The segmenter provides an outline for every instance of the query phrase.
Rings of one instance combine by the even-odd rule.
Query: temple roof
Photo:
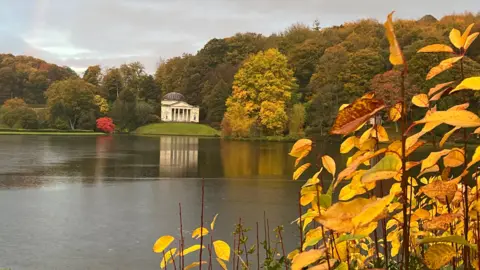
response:
[[[165,94],[162,100],[179,101],[185,101],[185,97],[181,94],[177,92],[172,92]]]

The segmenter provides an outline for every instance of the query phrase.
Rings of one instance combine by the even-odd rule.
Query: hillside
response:
[[[45,99],[43,94],[50,85],[56,81],[78,76],[73,70],[68,67],[61,67],[51,63],[47,63],[46,61],[29,56],[15,56],[11,54],[0,54],[0,102],[2,103],[7,99],[14,97],[23,98],[28,104],[45,104]]]
[[[139,127],[135,132],[135,134],[140,135],[175,135],[198,136],[218,136],[220,132],[208,126],[200,124],[186,123],[157,123]]]

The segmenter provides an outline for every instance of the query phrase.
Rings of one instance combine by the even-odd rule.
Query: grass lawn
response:
[[[18,130],[20,131],[0,131],[0,135],[53,135],[74,136],[91,136],[106,135],[105,133],[99,132],[70,132],[64,132],[44,131],[24,131]]]
[[[157,123],[139,127],[135,132],[135,134],[140,135],[176,135],[199,136],[219,136],[219,131],[216,130],[209,126],[201,124],[189,123]]]

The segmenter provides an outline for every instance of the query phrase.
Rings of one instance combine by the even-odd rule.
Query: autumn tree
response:
[[[2,123],[12,128],[19,128],[28,129],[37,128],[38,124],[37,115],[33,109],[29,108],[23,99],[18,98],[14,98],[5,101],[5,102],[0,110],[0,115]]]
[[[235,76],[232,94],[227,100],[227,108],[226,115],[227,117],[234,105],[239,105],[245,108],[246,116],[258,122],[265,134],[281,134],[285,128],[287,120],[286,114],[287,106],[292,96],[292,92],[296,90],[297,85],[293,76],[293,72],[288,66],[287,58],[274,48],[269,50],[250,56],[243,64]]]
[[[105,76],[103,76],[103,81],[102,85],[104,94],[107,97],[108,101],[112,102],[116,100],[122,91],[123,91],[124,87],[122,76],[119,69],[117,68],[112,68],[107,70]]]
[[[160,89],[155,81],[154,77],[151,75],[142,75],[140,78],[140,91],[138,97],[146,101],[151,101],[156,102],[159,98],[161,94]]]
[[[229,97],[231,93],[231,89],[227,83],[222,79],[213,87],[213,90],[209,91],[207,95],[204,98],[203,102],[205,105],[207,112],[207,118],[210,122],[215,123],[219,123],[221,122],[226,109],[225,101]]]
[[[94,100],[94,93],[96,88],[93,84],[88,83],[81,79],[67,79],[69,80],[60,81],[53,84],[49,87],[45,94],[47,99],[47,107],[50,113],[53,123],[57,120],[62,120],[68,123],[68,127],[73,130],[77,128],[80,123],[94,127],[96,118],[95,115],[99,109]]]
[[[303,134],[303,130],[304,128],[306,115],[305,108],[302,104],[298,103],[294,104],[289,114],[289,124],[288,126],[289,134],[293,136],[298,136]]]
[[[95,65],[93,66],[89,66],[86,71],[85,71],[83,76],[83,80],[94,85],[99,86],[101,79],[101,69],[99,65]]]

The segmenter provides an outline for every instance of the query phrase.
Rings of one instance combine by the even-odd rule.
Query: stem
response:
[[[322,224],[320,224],[322,232],[322,236],[325,250],[325,254],[327,263],[328,270],[331,270],[330,262],[329,257],[328,247],[327,244],[327,240],[325,237],[325,233],[324,228]],[[316,184],[317,200],[317,206],[319,211],[320,211],[320,207],[319,194],[318,184]]]
[[[267,217],[267,235],[268,245],[268,249],[271,249],[270,234],[269,224],[269,220]]]
[[[469,206],[468,201],[468,192],[467,177],[464,177],[463,182],[464,190],[463,194],[464,204],[465,209],[464,210],[464,232],[465,240],[468,241],[469,219],[469,215],[468,210]],[[464,266],[466,270],[470,269],[469,258],[470,249],[468,245],[464,245],[463,254]],[[464,171],[467,167],[467,162],[466,164],[467,156],[467,130],[463,128],[464,134],[463,132],[464,146]],[[462,81],[464,78],[464,68],[463,57],[460,61],[461,69],[461,75]],[[466,101],[466,97],[464,92],[463,97],[464,104]]]
[[[445,196],[447,209],[448,213],[451,214],[452,212],[451,208],[450,203],[447,196]],[[453,270],[457,269],[456,268],[456,262],[455,255],[452,259],[452,262]],[[449,224],[450,230],[451,235],[454,235],[454,228],[452,224],[452,223]],[[457,254],[458,251],[458,248],[456,244],[452,243],[452,247],[454,247]]]
[[[209,269],[212,269],[212,255],[211,246],[209,243],[207,246],[209,253]]]
[[[233,256],[234,254],[232,261],[232,265],[234,269],[235,266],[236,258],[235,254],[236,240],[236,236],[234,231],[233,236],[233,254],[234,252]]]
[[[239,259],[241,259],[240,253],[241,237],[241,218],[239,218],[238,230],[238,234],[237,249],[237,254],[239,257]],[[237,261],[236,269],[238,270],[239,268],[239,264],[240,260],[238,260]],[[268,220],[267,221],[268,223]]]
[[[203,247],[203,232],[204,214],[204,179],[202,179],[202,187],[201,206],[201,213],[200,236],[200,247]],[[200,248],[199,255],[199,270],[203,269],[202,268],[202,252],[203,248]]]
[[[301,215],[302,217],[302,210],[300,201],[301,195],[301,193],[299,193],[299,199],[298,203],[299,211],[299,221],[300,239],[300,252],[304,251],[303,250],[303,229]],[[318,201],[318,196],[317,199]]]
[[[248,253],[247,245],[246,244],[246,240],[244,236],[243,225],[241,225],[240,230],[241,228],[241,233],[242,241],[244,246],[245,258],[245,263],[248,269],[249,264]],[[240,220],[241,222],[241,217]]]
[[[406,65],[405,68],[401,75],[401,88],[402,110],[401,132],[402,150],[402,176],[401,183],[403,202],[402,212],[403,214],[403,222],[402,226],[403,234],[403,243],[402,247],[403,259],[403,264],[402,269],[408,269],[409,263],[409,232],[408,223],[407,206],[408,179],[406,167],[406,135],[405,133],[407,125],[406,103],[405,88],[405,76],[407,72]]]
[[[260,270],[260,263],[259,248],[260,250],[259,243],[259,225],[257,221],[256,224],[256,241],[257,249],[256,247],[257,251],[256,249],[257,255],[257,269]]]
[[[278,232],[280,239],[280,241],[282,249],[282,251],[284,259],[285,266],[285,270],[288,270],[288,265],[286,259],[286,255],[284,246],[283,239],[281,232],[281,230],[279,227]]]
[[[479,244],[480,246],[480,218],[479,213],[480,212],[476,211],[477,221],[476,226],[477,224],[477,248]],[[475,203],[479,203],[479,190],[478,181],[474,181],[476,182],[476,198],[477,202]],[[480,268],[480,248],[478,248],[477,251],[477,259],[479,270]],[[478,166],[477,168],[477,176],[475,177],[479,177],[478,174]]]
[[[180,226],[180,233],[181,237],[180,244],[180,251],[182,256],[181,257],[180,264],[180,268],[183,270],[185,265],[184,264],[184,255],[183,257],[184,249],[184,242],[183,229],[182,212],[181,203],[179,203],[179,208]]]

